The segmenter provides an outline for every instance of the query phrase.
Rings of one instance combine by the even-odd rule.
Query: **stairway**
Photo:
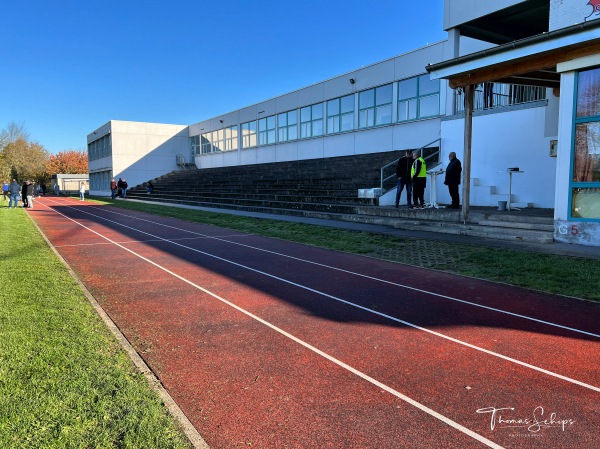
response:
[[[128,190],[128,198],[157,202],[212,208],[221,208],[243,211],[378,224],[401,229],[424,231],[508,240],[543,243],[552,243],[554,229],[552,211],[529,209],[521,211],[499,212],[492,208],[471,208],[467,223],[463,223],[460,211],[451,209],[413,209],[388,207],[379,207],[374,199],[358,198],[358,189],[377,187],[380,181],[379,167],[398,157],[398,152],[379,153],[322,159],[206,169],[191,169],[174,172],[153,180],[154,188],[153,194],[147,194],[143,184]]]

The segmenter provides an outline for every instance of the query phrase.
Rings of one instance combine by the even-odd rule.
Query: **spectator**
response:
[[[29,179],[26,183],[26,190],[27,208],[32,209],[34,204],[33,200],[34,194],[34,185]]]
[[[122,193],[123,183],[122,177],[121,179],[120,177],[117,183],[117,189],[118,189],[116,197],[122,197]]]
[[[449,159],[450,161],[446,169],[444,184],[448,186],[449,193],[451,197],[451,204],[448,208],[459,209],[460,205],[459,186],[461,181],[462,168],[460,160],[456,158],[456,152],[449,152]]]
[[[3,201],[7,201],[7,200],[9,197],[9,185],[7,181],[5,179],[2,184]]]
[[[118,188],[117,183],[114,178],[113,178],[110,183],[111,197],[111,199],[115,199],[117,195],[117,190]]]
[[[126,193],[128,186],[128,185],[125,179],[123,179],[122,182],[122,198],[125,199],[126,197]]]
[[[426,186],[426,165],[424,159],[415,152],[412,156],[414,161],[412,166],[411,173],[413,188],[413,204],[412,208],[418,208],[425,209],[424,194]]]
[[[18,206],[19,196],[21,189],[20,185],[17,182],[14,178],[9,186],[9,189],[10,199],[8,207],[11,208],[15,208]]]
[[[411,179],[412,155],[412,151],[408,150],[403,157],[400,158],[396,166],[397,185],[397,189],[395,203],[395,207],[398,208],[402,191],[406,186],[407,200],[407,204],[410,208],[411,203],[412,187]]]
[[[85,196],[85,192],[86,188],[85,189],[85,184],[83,181],[80,186],[79,193],[80,191],[80,201],[84,201]]]
[[[24,180],[21,186],[21,194],[22,206],[23,208],[27,208],[28,207],[27,198],[27,182],[25,181]]]
[[[146,192],[149,194],[151,194],[154,189],[154,186],[152,182],[150,181],[147,182]]]

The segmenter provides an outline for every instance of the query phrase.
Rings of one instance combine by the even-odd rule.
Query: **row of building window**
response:
[[[262,118],[226,128],[191,137],[192,151],[194,155],[236,150],[240,144],[243,149],[259,146],[321,136],[327,134],[333,134],[360,129],[364,129],[394,123],[393,108],[396,103],[396,122],[439,116],[440,92],[440,80],[431,80],[427,74],[415,77],[341,97],[271,116]]]
[[[97,160],[98,159],[112,155],[111,135],[108,134],[88,144],[88,157],[89,161]]]
[[[108,170],[108,171],[95,172],[89,174],[89,189],[92,190],[105,190],[105,191],[110,189],[110,182],[112,178],[112,171]]]

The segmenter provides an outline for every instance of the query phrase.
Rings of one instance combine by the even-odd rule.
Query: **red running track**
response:
[[[596,448],[600,416],[600,305],[459,276],[256,236],[226,229],[113,208],[70,199],[41,197],[29,214],[160,379],[173,398],[212,448],[256,447],[261,448]]]

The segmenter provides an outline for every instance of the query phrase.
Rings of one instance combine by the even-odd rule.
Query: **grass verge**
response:
[[[255,218],[137,202],[113,200],[98,200],[98,204],[110,204],[121,208],[140,211],[228,228],[270,237],[402,263],[500,282],[545,292],[596,301],[600,301],[600,260],[595,260],[491,248],[482,246],[413,238],[402,238],[386,235],[344,230],[306,224]]]
[[[48,246],[22,209],[0,208],[0,225],[4,232],[0,253],[0,388],[0,448],[190,448],[189,444],[159,399],[97,315],[76,282]]]

